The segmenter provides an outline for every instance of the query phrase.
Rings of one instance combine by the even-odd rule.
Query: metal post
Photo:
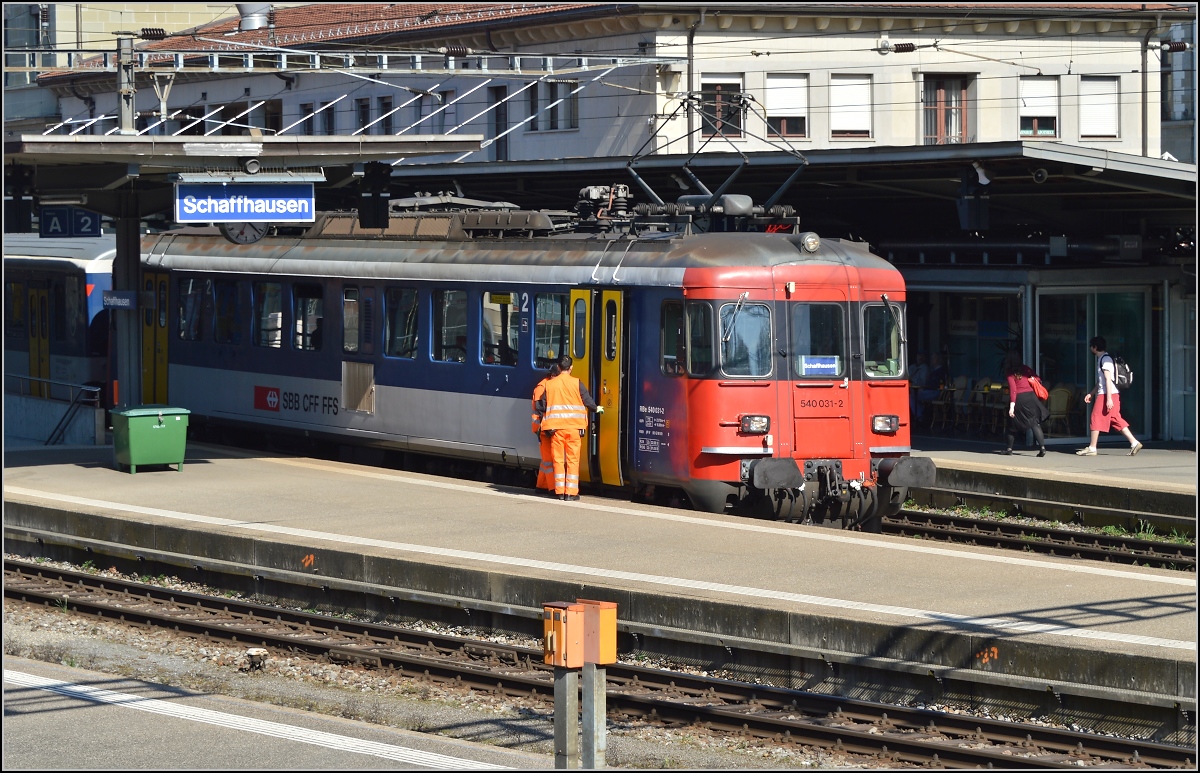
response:
[[[598,769],[606,767],[605,755],[606,751],[606,669],[585,661],[582,673],[582,730],[582,767],[586,769]]]
[[[130,37],[118,37],[118,93],[119,135],[132,135],[136,134],[135,112],[134,108],[136,89],[134,70],[135,61],[133,45],[135,40]]]
[[[116,378],[118,382],[117,407],[124,408],[142,403],[141,338],[141,315],[137,309],[131,310],[112,309],[115,323],[115,348],[117,363]],[[138,291],[140,287],[140,225],[133,194],[125,194],[128,200],[123,208],[123,215],[115,220],[116,249],[113,265],[113,291]]]
[[[580,765],[579,740],[579,670],[555,666],[554,673],[554,768],[559,769],[578,769]]]

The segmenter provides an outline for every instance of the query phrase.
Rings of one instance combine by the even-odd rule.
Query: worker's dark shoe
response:
[[[576,494],[577,495],[569,495],[564,498],[568,501],[578,501],[580,500],[580,496]]]
[[[556,494],[556,497],[560,500],[564,501],[568,501],[569,497],[565,494]]]

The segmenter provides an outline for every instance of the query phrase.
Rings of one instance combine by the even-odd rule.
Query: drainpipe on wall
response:
[[[694,82],[694,39],[697,28],[703,24],[705,19],[706,9],[701,7],[699,20],[689,28],[687,42],[687,82],[685,93],[689,99],[687,107],[687,115],[688,153],[692,155],[695,151],[694,120],[694,110],[690,100]]]
[[[1149,123],[1148,112],[1148,46],[1150,37],[1155,33],[1161,23],[1161,15],[1158,15],[1154,24],[1144,37],[1141,49],[1141,86],[1142,98],[1141,115],[1142,157],[1148,157],[1148,127]]]

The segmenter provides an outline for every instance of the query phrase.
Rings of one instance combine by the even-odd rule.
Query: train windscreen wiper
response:
[[[731,337],[733,328],[739,313],[744,303],[748,298],[748,291],[744,291],[739,297],[728,326],[722,339],[722,343],[727,343]]]
[[[889,312],[895,324],[900,336],[900,341],[903,346],[907,344],[897,309],[894,305],[889,302],[887,294],[882,294],[881,298]]]

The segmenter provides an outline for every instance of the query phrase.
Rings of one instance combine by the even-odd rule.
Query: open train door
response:
[[[576,289],[571,291],[571,331],[570,354],[574,362],[572,374],[583,382],[605,412],[594,420],[581,457],[580,472],[581,481],[623,486],[622,451],[624,444],[622,420],[626,348],[625,337],[625,297],[621,290]]]
[[[143,307],[142,355],[143,375],[143,404],[166,404],[168,400],[167,382],[168,372],[167,358],[168,342],[168,274],[148,271],[143,273],[143,287],[146,294],[153,296],[155,305]]]

